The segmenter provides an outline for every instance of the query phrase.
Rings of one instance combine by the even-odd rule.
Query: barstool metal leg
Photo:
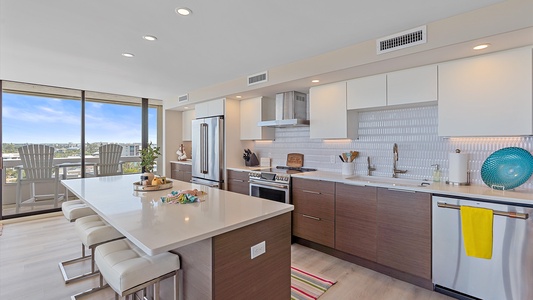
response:
[[[99,291],[105,289],[109,287],[108,283],[104,284],[104,279],[102,275],[100,273],[99,276],[99,282],[100,286],[96,287],[80,293],[71,296],[71,300],[77,300],[77,299],[82,297]]]
[[[81,279],[92,276],[96,275],[99,273],[94,271],[94,258],[90,255],[86,255],[85,251],[85,247],[82,243],[82,256],[71,260],[63,261],[59,263],[59,267],[64,279],[65,283],[67,284],[73,281]],[[91,272],[87,273],[86,273],[69,278],[66,272],[65,267],[67,265],[83,261],[88,259],[91,259]]]
[[[85,244],[84,246],[82,242],[82,256],[78,258],[66,261],[60,262],[59,267],[62,273],[65,283],[67,284],[74,281],[97,275],[100,273],[96,268],[96,266],[93,253],[94,253],[95,248],[99,245],[112,241],[125,238],[121,237],[116,239],[115,239],[101,243],[90,246],[89,249],[92,255],[86,255]],[[69,278],[66,273],[65,266],[71,264],[85,260],[87,259],[91,259],[91,271],[86,273]]]

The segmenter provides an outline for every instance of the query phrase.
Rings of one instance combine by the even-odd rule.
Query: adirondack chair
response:
[[[123,147],[117,144],[107,144],[99,147],[99,158],[100,160],[95,169],[96,176],[104,176],[119,175],[123,174],[123,163],[120,159],[122,152]]]
[[[53,164],[54,154],[54,148],[49,146],[43,145],[32,144],[24,146],[18,148],[19,153],[22,165],[15,167],[17,174],[16,199],[16,213],[19,213],[20,207],[25,206],[46,205],[54,204],[54,208],[58,207],[58,203],[62,195],[58,194],[59,188],[59,168]],[[54,194],[36,194],[36,183],[47,183],[45,182],[54,183]],[[22,201],[22,185],[26,183],[30,183],[30,198]],[[39,188],[47,188],[42,186]]]

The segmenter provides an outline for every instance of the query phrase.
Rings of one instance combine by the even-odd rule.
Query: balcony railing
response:
[[[4,210],[7,207],[13,207],[15,203],[16,191],[16,184],[17,178],[12,176],[6,177],[6,171],[22,164],[20,159],[4,159],[2,173],[2,205],[3,211],[2,215],[10,214],[12,212]],[[140,157],[130,156],[123,156],[120,160],[125,163],[123,165],[125,173],[140,173]],[[60,179],[66,179],[81,178],[82,171],[80,165],[75,167],[59,168],[59,173]],[[58,165],[66,163],[72,163],[77,164],[81,163],[81,158],[54,158],[54,165]],[[54,183],[43,183],[38,187],[46,193],[52,193],[54,189]],[[94,167],[86,165],[86,177],[94,176]],[[95,164],[99,162],[99,157],[86,157],[86,163]],[[23,185],[23,194],[29,194],[29,185]],[[132,163],[136,165],[132,168],[128,168],[126,167]],[[35,210],[43,209],[43,207],[35,206]],[[66,174],[62,173],[66,170]]]

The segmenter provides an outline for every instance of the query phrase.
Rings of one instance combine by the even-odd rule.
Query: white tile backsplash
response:
[[[359,152],[359,156],[355,161],[355,175],[367,175],[367,155],[371,160],[371,164],[377,169],[372,172],[372,176],[392,177],[393,153],[393,144],[398,143],[399,152],[398,169],[409,170],[404,174],[398,174],[399,178],[432,180],[433,164],[439,164],[441,168],[441,181],[446,181],[448,177],[448,154],[456,149],[469,154],[469,168],[470,176],[472,184],[483,184],[480,173],[481,166],[487,157],[495,151],[505,147],[520,147],[529,151],[533,150],[533,137],[459,138],[443,138],[438,136],[438,118],[437,106],[418,107],[364,112],[359,112],[359,140],[317,140],[309,138],[309,127],[276,128],[276,141],[255,141],[255,152],[260,157],[272,157],[272,166],[286,165],[286,154],[294,152],[304,154],[304,166],[326,171],[341,172],[341,165],[338,155],[343,152],[354,150]],[[517,189],[533,189],[533,179],[531,179]],[[330,163],[331,156],[335,158],[335,164]]]

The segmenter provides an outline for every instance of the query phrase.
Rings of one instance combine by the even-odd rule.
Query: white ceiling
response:
[[[119,0],[107,1],[54,0],[46,1],[24,0],[0,0],[0,79],[168,100],[191,91],[311,57],[362,42],[378,38],[497,3],[501,0],[414,0],[392,1],[331,0],[327,1],[310,0],[279,0],[257,1],[243,0],[221,1],[212,0],[198,1],[189,0],[173,1]],[[178,7],[189,7],[194,13],[187,17],[178,16],[174,10]],[[142,35],[157,35],[157,42],[144,41]],[[124,52],[131,52],[136,56],[130,59],[120,56]]]

